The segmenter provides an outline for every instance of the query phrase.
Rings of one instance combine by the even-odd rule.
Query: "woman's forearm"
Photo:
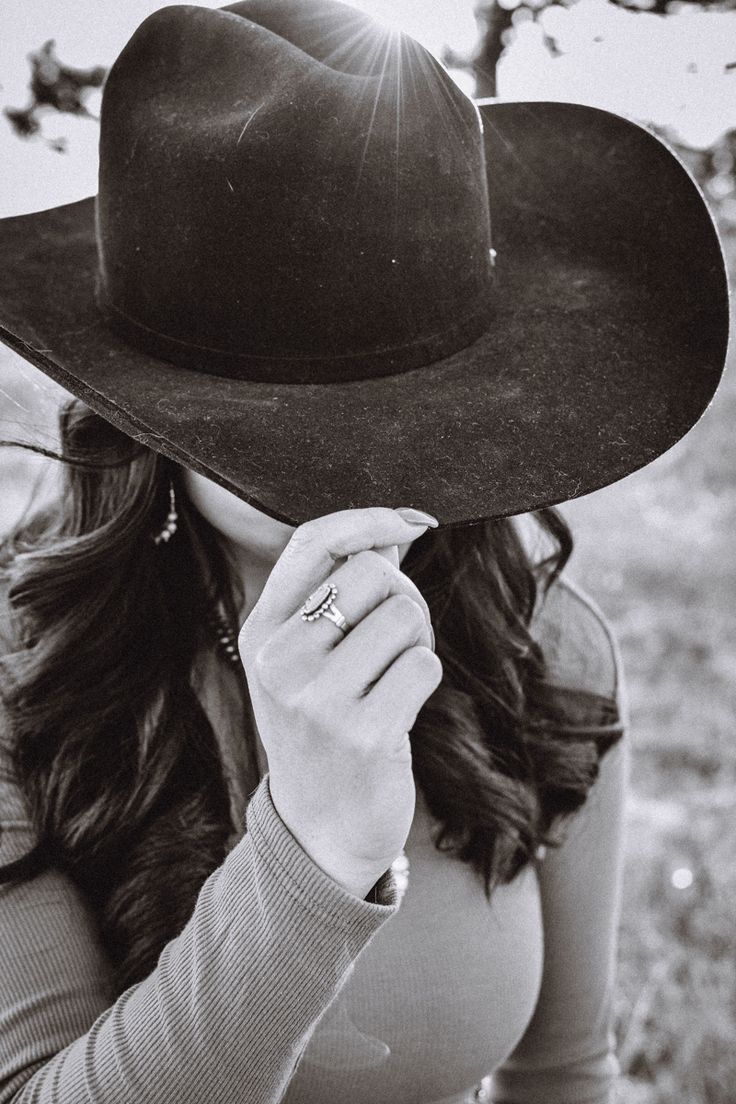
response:
[[[397,909],[395,887],[390,874],[382,879],[378,905],[358,899],[337,885],[311,861],[277,816],[265,777],[252,798],[247,813],[247,831],[225,861],[204,883],[191,918],[179,936],[165,946],[155,970],[144,980],[126,990],[91,1026],[89,1031],[54,1056],[18,1087],[20,1054],[4,1056],[1,1067],[15,1072],[0,1090],[0,1104],[159,1104],[163,1101],[211,1104],[268,1104],[279,1100],[314,1025],[344,983],[351,966],[374,933]],[[64,1016],[63,1005],[48,1009],[48,1016]]]

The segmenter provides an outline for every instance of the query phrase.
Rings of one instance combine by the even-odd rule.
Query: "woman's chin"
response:
[[[258,559],[275,562],[278,558],[294,532],[294,527],[276,520],[209,479],[187,468],[182,468],[184,485],[190,500],[204,518],[231,544],[243,553]]]

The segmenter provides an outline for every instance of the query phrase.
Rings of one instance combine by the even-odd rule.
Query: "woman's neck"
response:
[[[240,624],[245,621],[259,599],[280,552],[276,554],[261,555],[233,542],[228,542],[226,552]]]

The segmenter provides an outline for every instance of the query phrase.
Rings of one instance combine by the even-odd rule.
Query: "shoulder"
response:
[[[9,595],[10,587],[10,580],[8,570],[4,565],[0,564],[0,664],[4,658],[17,649],[19,636],[17,622]]]
[[[45,867],[46,861],[33,821],[29,802],[16,776],[14,760],[14,741],[11,721],[6,706],[5,695],[8,657],[19,650],[19,634],[13,616],[12,604],[9,597],[10,582],[7,571],[0,564],[0,867],[13,862],[12,878],[32,877]],[[4,893],[10,871],[3,869],[4,876],[0,881],[0,894]]]
[[[619,647],[611,624],[591,597],[566,577],[561,577],[544,593],[540,593],[531,626],[532,634],[542,649],[546,665],[545,682],[551,689],[556,708],[554,726],[562,741],[593,741],[598,751],[598,765],[582,805],[575,813],[572,821],[563,821],[560,828],[567,860],[553,859],[550,869],[563,874],[563,882],[573,884],[579,870],[589,862],[591,854],[616,863],[621,846],[619,827],[627,781],[629,754],[628,709]]]
[[[0,762],[5,763],[10,745],[9,721],[4,706],[5,699],[4,695],[9,668],[7,661],[12,654],[18,650],[18,643],[19,633],[9,596],[10,582],[7,570],[0,564],[0,754],[2,758]]]
[[[541,589],[531,624],[531,633],[542,649],[547,666],[547,680],[557,686],[616,700],[620,699],[622,676],[620,654],[613,630],[609,622],[592,598],[566,576],[561,576],[545,593]]]
[[[0,654],[4,654],[11,647],[14,636],[11,621],[12,611],[9,594],[10,582],[7,566],[0,562]]]
[[[43,530],[48,521],[48,513],[37,513],[28,520],[20,531],[0,538],[0,660],[9,654],[22,648],[23,632],[21,628],[21,619],[14,605],[11,594],[14,582],[17,578],[16,559],[19,553],[34,550],[35,546],[32,542],[24,543],[30,538],[34,541],[38,532]],[[20,537],[20,541],[16,544],[16,537]]]

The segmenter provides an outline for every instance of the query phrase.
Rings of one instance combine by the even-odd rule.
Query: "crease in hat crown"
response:
[[[141,349],[185,367],[243,379],[301,383],[332,382],[400,373],[426,365],[470,345],[492,325],[493,285],[486,171],[479,111],[420,44],[333,0],[247,0],[219,10],[174,5],[155,12],[137,30],[109,72],[103,95],[96,225],[100,261],[96,298],[110,325]]]

